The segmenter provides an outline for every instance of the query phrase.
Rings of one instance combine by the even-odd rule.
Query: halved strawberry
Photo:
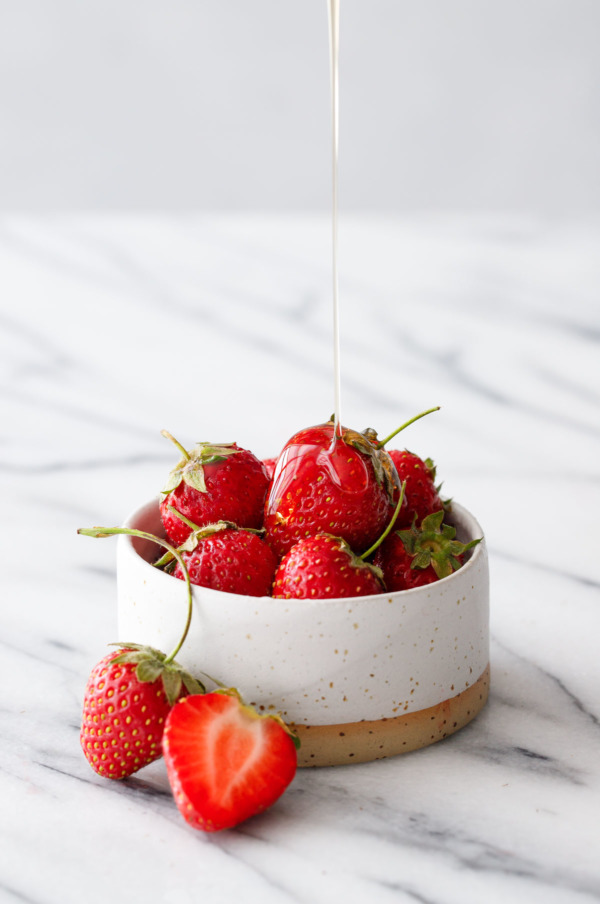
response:
[[[294,778],[297,766],[296,746],[293,738],[279,717],[259,714],[252,708],[243,704],[235,689],[187,697],[175,705],[168,716],[163,737],[163,750],[169,779],[176,803],[182,815],[192,827],[210,832],[231,828],[248,818],[265,810],[279,798]]]

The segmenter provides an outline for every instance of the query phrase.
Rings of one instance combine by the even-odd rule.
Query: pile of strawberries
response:
[[[354,596],[409,589],[436,581],[458,569],[469,546],[456,541],[454,528],[444,522],[446,507],[439,495],[433,463],[405,450],[387,452],[372,429],[361,434],[343,427],[337,432],[333,421],[295,433],[277,459],[260,460],[237,444],[223,445],[199,443],[189,452],[165,432],[182,454],[163,491],[160,510],[167,538],[179,548],[193,583],[223,591],[254,596],[321,599]],[[167,554],[156,563],[183,579],[183,570]]]
[[[409,589],[447,576],[461,566],[465,552],[479,541],[459,544],[452,526],[444,522],[446,508],[436,487],[434,464],[407,451],[386,451],[373,430],[358,433],[330,422],[295,433],[276,460],[261,461],[240,446],[199,443],[189,452],[167,433],[182,455],[162,492],[160,508],[166,539],[128,528],[85,528],[78,532],[99,538],[121,533],[152,539],[167,551],[153,564],[187,583],[188,617],[181,639],[171,654],[133,643],[124,645],[99,661],[89,676],[84,698],[81,745],[88,762],[100,776],[123,780],[163,755],[175,801],[186,822],[208,832],[232,827],[274,803],[293,780],[297,765],[297,738],[277,715],[263,715],[244,703],[237,690],[223,686],[208,694],[201,679],[186,672],[174,659],[186,638],[192,615],[191,583],[231,593],[289,599],[330,599]]]

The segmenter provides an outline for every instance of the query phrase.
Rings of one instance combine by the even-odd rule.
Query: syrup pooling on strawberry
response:
[[[366,463],[357,455],[350,455],[342,439],[335,437],[328,449],[317,445],[300,443],[285,447],[277,463],[273,478],[277,482],[285,484],[291,481],[304,479],[310,468],[314,466],[339,489],[349,493],[363,493],[368,486],[369,474]]]
[[[391,459],[385,451],[378,449],[363,434],[341,427],[341,437],[336,435],[334,424],[330,422],[300,431],[293,436],[284,448],[278,460],[265,508],[265,525],[268,541],[279,555],[283,555],[299,540],[322,531],[341,537],[359,554],[376,540],[391,518],[398,498],[400,483]]]

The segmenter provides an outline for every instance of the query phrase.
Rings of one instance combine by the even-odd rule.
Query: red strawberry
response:
[[[393,531],[377,550],[373,558],[374,564],[381,569],[386,586],[389,591],[405,590],[431,583],[448,576],[461,567],[465,553],[480,542],[480,538],[464,544],[455,539],[456,531],[454,527],[443,523],[444,512],[442,510],[428,516],[423,520],[420,529],[415,526],[408,530]]]
[[[267,474],[270,481],[273,477],[277,461],[277,458],[269,458],[261,460]]]
[[[287,554],[282,560],[276,573],[273,588],[273,596],[280,598],[308,598],[323,599],[359,596],[381,593],[384,589],[380,579],[381,572],[355,555],[344,540],[324,533],[320,533],[312,537],[300,540]]]
[[[192,583],[226,592],[257,596],[270,596],[278,560],[268,544],[253,531],[238,528],[233,524],[223,521],[193,531],[179,550],[187,568]],[[174,576],[183,580],[184,574],[180,564],[176,563],[172,572]]]
[[[418,524],[427,516],[443,508],[443,504],[435,484],[435,467],[431,459],[422,460],[417,455],[406,450],[390,450],[389,454],[393,461],[401,481],[406,481],[406,489],[407,507],[400,513],[397,523],[398,527],[409,526],[413,523],[415,516]]]
[[[246,819],[265,810],[277,800],[294,778],[297,766],[296,744],[281,720],[271,715],[264,716],[242,703],[237,692],[231,690],[186,698],[175,705],[168,716],[163,739],[164,754],[169,779],[176,803],[185,820],[195,828],[210,832],[231,828]]]
[[[233,444],[214,445],[206,443],[198,443],[191,452],[187,451],[165,431],[162,432],[177,445],[182,454],[182,458],[172,472],[166,485],[162,491],[165,497],[160,504],[161,516],[168,538],[176,545],[181,544],[190,533],[190,528],[180,521],[167,507],[172,507],[200,526],[223,520],[231,521],[240,526],[257,529],[262,527],[264,503],[269,481],[264,466],[252,453]]]
[[[374,445],[366,436],[342,427],[342,438],[334,437],[334,423],[330,422],[303,430],[293,436],[284,448],[279,458],[265,507],[265,525],[268,541],[278,555],[283,555],[301,539],[323,531],[343,538],[359,553],[367,549],[381,533],[393,513],[400,486],[394,466],[388,454]]]
[[[185,672],[175,662],[165,664],[166,655],[152,648],[131,644],[119,650],[112,652],[97,663],[90,674],[84,696],[82,725],[80,739],[83,751],[92,768],[99,774],[108,778],[119,779],[129,776],[162,755],[161,742],[166,718],[176,700],[188,692],[198,694],[204,691],[202,684]]]

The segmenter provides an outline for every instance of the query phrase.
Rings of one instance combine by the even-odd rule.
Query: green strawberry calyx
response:
[[[480,543],[482,538],[475,539],[466,544],[456,540],[456,530],[452,525],[442,523],[445,513],[443,509],[425,517],[419,529],[414,522],[410,529],[397,531],[407,553],[412,557],[411,569],[424,569],[431,566],[439,579],[447,577],[462,566],[461,558],[470,549]]]
[[[160,492],[165,495],[177,488],[182,482],[202,493],[207,493],[204,471],[206,465],[222,461],[228,457],[240,452],[235,443],[215,444],[204,442],[198,442],[191,451],[186,450],[168,431],[162,429],[161,434],[170,440],[181,451],[182,457],[170,473],[168,481]]]
[[[394,501],[400,488],[400,482],[391,458],[385,450],[379,448],[364,434],[349,428],[344,428],[341,439],[347,445],[355,449],[371,462],[377,484],[384,487],[391,502]],[[334,423],[333,417],[328,423]]]
[[[243,531],[261,536],[265,534],[265,529],[241,528],[233,522],[222,520],[200,527],[172,506],[167,504],[167,509],[189,527],[192,531],[178,548],[178,553],[194,551],[201,540],[220,532],[227,530]],[[171,550],[167,550],[160,558],[153,563],[154,567],[170,572],[174,569],[176,557]]]
[[[344,441],[353,446],[370,457],[373,465],[377,481],[380,485],[384,483],[389,497],[392,503],[397,492],[400,488],[400,482],[393,461],[384,448],[387,443],[400,432],[423,417],[436,411],[440,410],[440,406],[435,406],[414,416],[407,421],[382,440],[378,440],[377,431],[370,427],[359,433],[347,431],[351,438],[343,437]]]
[[[380,568],[365,560],[354,552],[349,545],[346,540],[338,536],[333,535],[323,531],[321,531],[315,536],[326,537],[335,541],[338,545],[339,550],[348,556],[350,567],[357,569],[368,570],[381,581],[383,582],[383,573]]]
[[[123,651],[112,660],[112,664],[136,664],[135,674],[137,679],[142,683],[153,683],[160,679],[169,704],[172,705],[180,698],[183,687],[190,694],[204,694],[206,690],[205,685],[199,680],[193,676],[174,660],[169,660],[166,654],[152,647],[130,643],[113,644]]]

